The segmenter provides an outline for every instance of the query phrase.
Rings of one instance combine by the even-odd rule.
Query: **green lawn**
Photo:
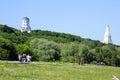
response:
[[[66,63],[62,64],[58,63],[42,64],[33,64],[35,63],[27,64],[10,63],[0,63],[0,80],[112,80],[113,75],[115,75],[120,78],[120,67],[112,67],[102,66],[98,66],[88,65],[80,66],[76,64],[68,64]]]

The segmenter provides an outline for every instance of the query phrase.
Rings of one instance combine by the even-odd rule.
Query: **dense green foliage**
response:
[[[24,64],[1,64],[0,62],[0,80],[112,80],[113,76],[114,75],[118,77],[119,79],[120,77],[120,68],[118,67],[99,66],[94,66],[90,65],[80,66],[76,64],[70,64],[62,63],[64,64],[54,63],[43,63],[39,62],[41,63],[36,64],[38,63]]]
[[[69,34],[64,33],[60,33],[48,31],[40,30],[34,30],[30,33],[24,32],[22,33],[18,30],[10,27],[6,25],[0,25],[0,59],[3,60],[17,60],[17,55],[25,53],[25,54],[29,54],[32,56],[32,60],[37,61],[53,61],[72,62],[78,62],[78,60],[81,60],[85,62],[86,63],[93,63],[95,64],[99,62],[103,62],[107,65],[115,65],[120,66],[120,46],[112,44],[107,44],[109,45],[104,44],[99,41],[95,40],[81,38],[81,37]]]
[[[44,61],[52,61],[59,60],[60,56],[60,49],[57,43],[56,43],[52,41],[48,41],[45,39],[34,39],[30,42],[30,46],[33,50],[34,56],[33,56],[36,60],[41,61],[41,60]]]

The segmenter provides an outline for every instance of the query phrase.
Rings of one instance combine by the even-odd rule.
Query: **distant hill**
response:
[[[85,42],[89,41],[93,42],[91,41],[98,43],[99,44],[103,44],[101,42],[97,40],[93,40],[84,38],[82,38],[79,36],[74,35],[66,33],[62,33],[49,31],[45,30],[47,31],[43,30],[34,30],[30,33],[24,32],[23,33],[16,29],[8,26],[6,25],[0,25],[0,34],[1,32],[0,36],[1,36],[12,41],[12,42],[17,44],[21,43],[25,43],[29,38],[44,38],[50,40],[52,40],[58,43],[62,43],[73,42],[81,42],[85,43]]]
[[[104,44],[97,40],[93,40],[84,38],[79,37],[81,36],[71,35],[73,34],[55,32],[44,30],[34,30],[30,33],[24,32],[19,32],[21,31],[6,25],[0,25],[0,60],[17,60],[17,55],[20,54],[22,55],[23,53],[28,54],[29,54],[32,56],[32,60],[37,61],[53,61],[72,62],[79,62],[77,61],[84,63],[82,62],[89,64],[97,64],[101,65],[101,63],[104,63],[105,65],[120,66],[120,47],[119,45],[109,44]]]

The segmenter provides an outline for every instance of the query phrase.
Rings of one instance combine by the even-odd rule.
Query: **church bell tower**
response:
[[[31,32],[31,28],[29,22],[30,24],[30,21],[28,17],[24,17],[22,20],[22,25],[21,32],[23,32],[27,31],[29,34]]]

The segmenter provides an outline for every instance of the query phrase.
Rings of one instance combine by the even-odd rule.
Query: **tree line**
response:
[[[24,53],[29,54],[32,56],[32,60],[35,61],[54,61],[71,62],[75,63],[79,61],[77,60],[82,60],[86,63],[91,64],[96,64],[99,62],[103,62],[107,65],[113,65],[120,66],[120,45],[108,44],[107,45],[100,42],[100,41],[88,39],[82,38],[78,36],[64,33],[60,33],[48,31],[40,30],[34,30],[30,33],[24,32],[22,33],[18,30],[14,28],[12,28],[6,25],[0,25],[0,60],[17,60],[17,56],[18,54],[22,54]]]

